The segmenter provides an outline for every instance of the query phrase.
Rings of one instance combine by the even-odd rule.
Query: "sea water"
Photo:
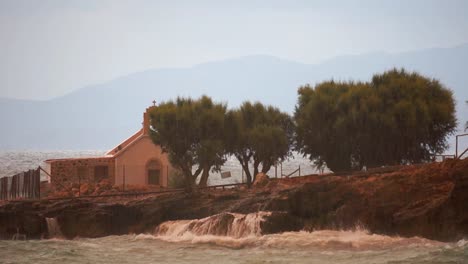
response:
[[[153,234],[134,234],[119,236],[109,236],[95,239],[79,238],[72,240],[53,239],[45,240],[10,241],[0,241],[0,263],[130,263],[134,264],[143,263],[300,263],[377,263],[468,263],[468,241],[464,240],[452,243],[444,243],[416,237],[406,238],[370,234],[364,230],[342,231],[323,230],[312,232],[288,232],[280,234],[264,235],[254,235],[238,238],[223,236],[186,234],[181,237]]]
[[[38,151],[36,150],[32,151],[25,150],[21,151],[0,151],[0,177],[7,177],[12,176],[18,173],[31,169],[35,169],[39,166],[45,167],[45,160],[52,159],[68,158],[89,157],[94,157],[98,156],[105,155],[106,152],[101,150],[82,150],[78,151],[74,150],[48,151]]]

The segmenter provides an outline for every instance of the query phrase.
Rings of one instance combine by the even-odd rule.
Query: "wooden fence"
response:
[[[39,167],[38,169],[30,170],[17,174],[11,177],[6,177],[0,178],[0,200],[12,200],[20,198],[24,198],[31,199],[40,198],[40,172]]]

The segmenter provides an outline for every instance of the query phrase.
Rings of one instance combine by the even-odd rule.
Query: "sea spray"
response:
[[[257,213],[247,214],[225,213],[216,215],[201,219],[172,221],[165,222],[161,224],[156,228],[154,236],[141,236],[136,239],[146,239],[151,238],[171,242],[186,242],[196,244],[213,244],[233,248],[255,247],[268,248],[303,248],[327,250],[379,250],[391,248],[405,247],[415,245],[423,245],[427,247],[437,246],[442,243],[418,237],[404,238],[373,234],[361,227],[357,227],[352,230],[319,230],[311,232],[304,231],[296,232],[287,232],[275,234],[262,235],[261,225],[271,213],[269,212],[259,212]]]
[[[468,244],[468,239],[462,239],[458,241],[457,244],[458,247],[466,247]]]
[[[159,235],[151,236],[146,235],[144,236],[138,235],[135,239],[156,239],[171,242],[185,242],[195,244],[212,244],[229,248],[244,248],[248,247],[255,248],[286,248],[308,250],[351,250],[355,251],[378,250],[382,250],[411,247],[436,248],[444,243],[417,237],[406,238],[400,237],[394,237],[372,234],[362,231],[348,231],[322,230],[310,232],[306,231],[292,232],[286,232],[278,234],[273,234],[253,236],[248,236],[236,238],[227,236],[209,235],[197,235],[188,232],[178,236],[164,236]]]
[[[56,218],[46,218],[48,233],[48,238],[63,238],[63,235],[60,229],[60,227]]]
[[[263,218],[270,215],[270,212],[259,212],[248,214],[224,213],[215,215],[201,219],[189,220],[168,221],[161,224],[155,229],[155,234],[159,236],[178,238],[182,237],[195,235],[199,236],[204,235],[210,235],[225,236],[234,238],[238,238],[250,236],[257,236],[261,235],[261,223],[266,220]]]

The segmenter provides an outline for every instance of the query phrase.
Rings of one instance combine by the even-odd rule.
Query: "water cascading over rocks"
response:
[[[246,214],[228,213],[224,213],[207,217],[202,219],[188,220],[168,221],[161,224],[156,228],[155,233],[156,235],[166,237],[183,237],[189,235],[194,235],[198,236],[207,235],[225,236],[235,238],[240,238],[250,236],[258,236],[262,234],[262,224],[265,220],[265,217],[270,216],[272,212],[255,212],[257,213]]]
[[[48,235],[48,238],[63,238],[63,235],[60,229],[60,227],[58,223],[56,218],[46,218]]]

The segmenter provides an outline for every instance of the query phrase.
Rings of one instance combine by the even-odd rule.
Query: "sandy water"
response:
[[[468,263],[468,243],[464,240],[454,243],[443,243],[417,238],[399,238],[368,234],[364,231],[317,231],[312,233],[304,232],[295,232],[237,239],[212,236],[203,236],[196,238],[177,241],[168,241],[161,237],[149,234],[114,236],[92,239],[62,240],[58,239],[29,241],[0,241],[0,263],[182,263]]]

